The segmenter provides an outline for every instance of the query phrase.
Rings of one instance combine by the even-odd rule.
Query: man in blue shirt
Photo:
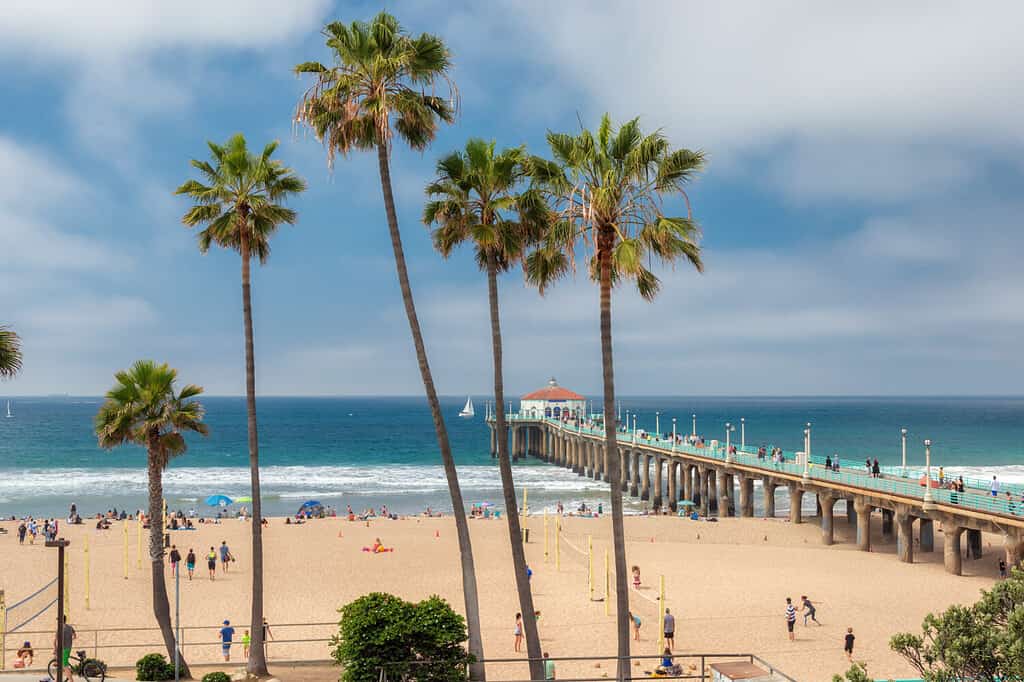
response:
[[[230,660],[230,652],[233,636],[235,631],[228,620],[223,620],[223,626],[220,630],[220,634],[222,642],[222,652],[224,657],[224,661],[227,662]]]
[[[226,543],[226,541],[222,541],[222,543],[219,549],[219,552],[223,571],[227,572],[229,563],[232,557],[229,548]]]

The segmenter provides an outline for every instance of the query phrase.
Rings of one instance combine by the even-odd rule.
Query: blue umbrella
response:
[[[320,507],[323,505],[319,501],[315,500],[308,500],[301,505],[300,510],[302,509]]]
[[[221,494],[215,494],[206,498],[205,502],[208,506],[215,507],[232,505],[232,500],[228,497]]]

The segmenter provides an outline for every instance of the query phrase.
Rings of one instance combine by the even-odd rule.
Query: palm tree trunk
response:
[[[252,508],[252,594],[250,628],[251,642],[247,673],[263,676],[268,674],[265,656],[265,648],[263,626],[263,558],[261,498],[256,411],[253,328],[252,317],[250,271],[251,260],[247,233],[243,227],[240,240],[242,263],[242,289],[245,345],[247,422],[250,465]],[[240,211],[241,220],[246,220],[246,212]]]
[[[414,344],[423,384],[432,415],[442,460],[451,498],[459,545],[467,623],[469,653],[478,661],[483,659],[478,593],[471,542],[464,503],[446,428],[430,369],[409,281],[395,207],[390,175],[388,152],[386,145],[382,143],[377,147],[380,176],[388,225],[402,297]],[[485,681],[485,673],[483,664],[470,665],[470,679]]]
[[[154,443],[156,436],[151,435],[147,460],[149,500],[150,534],[149,549],[150,556],[154,615],[161,633],[169,660],[173,663],[175,656],[175,641],[165,580],[163,560],[164,555],[162,469],[162,464],[159,460]],[[192,679],[183,653],[179,652],[179,670],[181,679]]]
[[[600,273],[600,327],[603,374],[603,404],[605,435],[611,501],[617,618],[617,679],[621,681],[630,678],[629,660],[630,648],[629,599],[625,550],[620,459],[618,455],[616,414],[615,409],[613,359],[611,329],[611,257],[614,240],[614,232],[611,226],[601,225],[599,229],[597,249]]]
[[[495,404],[498,408],[495,413],[498,460],[511,547],[513,568],[525,633],[531,680],[544,680],[544,673],[541,649],[531,588],[526,572],[527,567],[517,507],[517,500],[508,450],[507,433],[504,410],[502,342],[500,325],[496,259],[492,255],[488,257],[487,272],[493,355]]]

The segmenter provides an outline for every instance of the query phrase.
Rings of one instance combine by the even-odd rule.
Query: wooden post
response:
[[[90,559],[89,538],[87,533],[84,539],[84,598],[86,610],[90,610]]]

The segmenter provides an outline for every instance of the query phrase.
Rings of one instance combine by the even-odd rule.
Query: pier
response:
[[[801,452],[784,452],[781,461],[775,461],[744,444],[701,442],[695,432],[690,437],[650,434],[634,429],[617,431],[617,452],[608,454],[600,415],[585,419],[580,410],[564,411],[557,418],[532,409],[506,415],[512,458],[536,457],[584,476],[609,483],[609,456],[619,457],[622,492],[646,502],[658,513],[678,512],[681,500],[693,503],[699,515],[754,517],[755,481],[760,481],[764,516],[775,517],[775,492],[782,487],[789,495],[789,520],[803,524],[803,500],[806,495],[815,495],[823,545],[835,544],[834,526],[843,519],[856,529],[856,544],[861,551],[870,551],[874,541],[896,541],[897,559],[912,564],[916,552],[933,552],[935,532],[942,532],[945,570],[961,576],[964,553],[975,560],[982,557],[982,532],[1001,535],[1008,567],[1018,564],[1024,557],[1024,505],[1021,501],[1022,486],[1002,486],[1001,497],[1008,489],[1015,498],[994,497],[984,488],[985,482],[970,480],[964,493],[939,487],[931,472],[887,466],[877,478],[869,474],[862,463],[842,462],[827,469],[824,458]],[[492,456],[496,451],[497,437],[493,412],[489,408],[487,418]],[[872,538],[870,519],[877,509],[881,516],[881,538]],[[809,451],[810,431],[805,432],[805,451]]]

